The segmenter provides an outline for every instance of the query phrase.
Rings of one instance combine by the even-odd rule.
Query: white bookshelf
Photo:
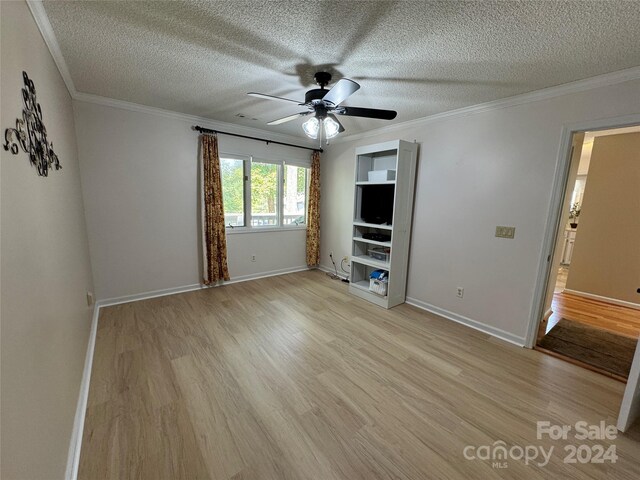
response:
[[[395,140],[368,146],[358,147],[356,151],[354,197],[354,219],[352,229],[352,242],[350,284],[350,292],[355,295],[385,308],[389,308],[405,302],[406,284],[417,157],[417,144],[399,140]],[[382,214],[374,219],[362,218],[363,196],[371,198],[372,192],[385,192],[380,198],[390,198],[391,205],[380,200],[381,212],[392,212],[392,219],[385,219],[389,215]],[[372,271],[380,269],[388,272],[387,294],[382,296],[369,290],[369,276]],[[368,172],[378,170],[395,170],[395,180],[370,181]],[[370,248],[388,249],[389,253],[388,260],[376,259],[369,255]],[[366,239],[362,236],[368,233],[376,233],[390,236],[389,240]],[[371,216],[371,208],[365,208],[365,212]],[[375,189],[383,186],[383,190]],[[365,193],[365,189],[373,189]]]

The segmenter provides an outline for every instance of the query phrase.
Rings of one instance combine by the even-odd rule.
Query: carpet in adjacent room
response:
[[[629,337],[616,334],[605,330],[562,318],[558,323],[538,344],[542,348],[558,353],[627,379],[638,340]]]

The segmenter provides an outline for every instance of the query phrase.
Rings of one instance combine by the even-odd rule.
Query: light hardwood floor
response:
[[[554,293],[552,304],[553,313],[550,317],[544,329],[547,333],[563,318],[603,329],[632,338],[637,338],[640,334],[640,311],[632,308],[606,303],[598,300],[591,299],[565,292]]]
[[[612,304],[572,294],[564,291],[566,286],[570,266],[559,266],[552,302],[552,315],[541,323],[539,331],[539,339],[550,331],[560,320],[564,318],[624,335],[636,339],[640,334],[640,310],[630,308]]]
[[[79,479],[350,479],[536,479],[559,478],[629,479],[640,477],[640,444],[637,437],[621,435],[614,441],[536,440],[536,420],[568,425],[579,421],[615,423],[624,386],[618,382],[532,350],[520,348],[404,304],[388,311],[348,295],[346,285],[329,279],[323,272],[309,271],[105,308],[101,311],[80,464]],[[492,468],[491,461],[464,460],[464,446],[491,445],[500,439],[508,445],[556,447],[547,467],[526,466],[522,460],[509,460],[507,469]],[[617,445],[617,464],[564,464],[565,444]]]

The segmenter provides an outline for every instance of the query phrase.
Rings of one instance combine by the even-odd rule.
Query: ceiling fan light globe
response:
[[[325,117],[323,121],[325,134],[326,138],[329,139],[335,137],[339,133],[340,125],[336,121],[329,117]]]
[[[320,123],[316,117],[312,117],[302,124],[303,132],[309,137],[313,139],[317,139],[320,127]]]

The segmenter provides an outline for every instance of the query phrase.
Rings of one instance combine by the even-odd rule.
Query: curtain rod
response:
[[[221,134],[243,138],[266,142],[267,144],[271,143],[286,146],[297,148],[305,149],[315,151],[322,153],[324,149],[303,146],[292,144],[276,141],[255,137],[243,135],[216,130],[208,129],[197,125],[192,127],[194,131],[195,130],[202,133],[206,133]]]

